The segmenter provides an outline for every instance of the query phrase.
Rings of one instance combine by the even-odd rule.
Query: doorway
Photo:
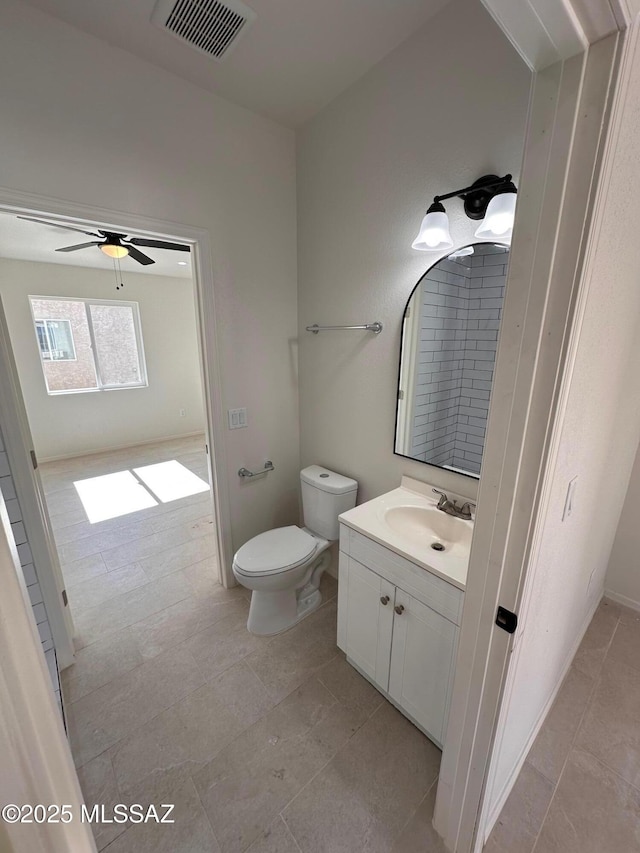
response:
[[[14,239],[14,251],[7,250],[5,228],[0,263],[4,263],[8,318],[3,318],[3,435],[11,466],[11,480],[25,554],[24,571],[45,652],[52,652],[51,678],[73,662],[74,649],[89,645],[89,610],[104,623],[107,606],[121,621],[168,603],[167,592],[155,588],[173,586],[177,600],[207,584],[221,587],[234,582],[225,571],[230,547],[226,488],[219,476],[221,451],[214,456],[212,434],[222,432],[213,415],[219,395],[212,288],[201,285],[211,274],[206,234],[191,230],[176,235],[152,222],[121,223],[103,212],[91,219],[78,210],[74,219],[44,210],[1,204],[2,220],[46,230],[59,247],[75,242],[65,229],[106,227],[158,239],[172,239],[189,248],[175,257],[175,276],[167,266],[168,250],[146,249],[147,253],[166,255],[161,276],[143,275],[86,263],[49,263],[42,251],[55,252],[49,245],[30,261],[28,253],[39,241]],[[154,398],[162,410],[177,401],[169,386],[180,387],[184,403],[174,407],[173,424],[146,435],[144,418],[136,420],[134,395],[147,392],[138,411],[155,406],[148,393],[153,382],[160,387]],[[157,353],[171,349],[175,363],[173,380],[162,372]],[[185,568],[202,563],[182,585],[162,579]],[[21,324],[30,327],[25,336],[14,334],[14,310],[19,303]],[[32,374],[23,362],[21,345],[30,351]],[[18,215],[52,222],[49,226],[17,219]],[[55,407],[38,409],[34,395]],[[45,452],[34,453],[33,433],[38,439]],[[32,392],[25,407],[25,376]],[[159,327],[163,314],[170,319],[170,327]],[[97,420],[87,422],[88,403]],[[145,305],[141,294],[155,286]],[[147,557],[147,572],[139,563]]]

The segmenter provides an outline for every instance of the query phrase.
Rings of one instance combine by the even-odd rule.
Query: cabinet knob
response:
[[[405,608],[402,604],[395,606],[394,611],[395,609],[396,614],[400,615],[404,612]]]
[[[380,602],[385,606],[389,603],[390,599],[388,595],[384,595],[380,597]]]

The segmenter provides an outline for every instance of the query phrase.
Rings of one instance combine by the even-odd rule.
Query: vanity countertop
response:
[[[431,496],[431,486],[404,476],[400,487],[345,512],[340,517],[340,522],[386,547],[462,590],[466,585],[473,522],[451,517],[437,509],[437,500]],[[433,550],[433,543],[445,545],[443,551]]]

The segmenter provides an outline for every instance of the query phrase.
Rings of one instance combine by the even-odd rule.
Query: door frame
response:
[[[488,815],[483,807],[489,764],[499,732],[499,714],[513,648],[520,634],[510,636],[494,627],[497,602],[517,611],[523,599],[531,536],[540,517],[540,498],[548,465],[553,423],[560,413],[559,386],[568,365],[568,341],[575,318],[577,291],[583,289],[587,235],[597,234],[597,217],[602,208],[571,210],[570,168],[598,168],[607,155],[600,150],[588,163],[581,148],[577,118],[590,45],[629,26],[630,19],[617,4],[614,10],[607,0],[594,0],[589,11],[599,13],[583,25],[582,2],[549,4],[536,0],[516,4],[511,0],[482,0],[489,11],[534,74],[518,206],[509,273],[510,280],[519,282],[522,293],[513,297],[512,318],[503,317],[501,378],[496,370],[491,417],[478,500],[478,527],[472,548],[449,726],[442,760],[434,822],[448,849],[457,853],[477,853],[483,848]],[[562,310],[550,317],[547,299],[558,290]],[[613,80],[615,99],[623,97],[620,72]],[[615,136],[602,116],[608,146]],[[506,326],[511,322],[510,345],[505,346]]]
[[[43,217],[55,222],[85,227],[98,222],[104,227],[117,231],[135,231],[145,236],[189,243],[191,250],[200,367],[203,389],[208,466],[211,485],[219,560],[217,569],[219,582],[227,588],[236,584],[231,570],[232,560],[231,518],[227,473],[226,441],[223,402],[221,361],[219,354],[220,333],[217,306],[217,288],[209,232],[202,228],[67,201],[35,194],[0,188],[0,212]],[[24,490],[28,497],[23,511],[26,529],[47,542],[47,547],[40,550],[37,570],[56,648],[64,650],[60,661],[62,668],[72,662],[68,657],[70,621],[65,615],[56,572],[57,558],[47,516],[35,509],[40,499],[32,476],[30,484],[25,476],[31,465],[29,456],[32,446],[27,424],[20,423],[20,417],[11,417],[12,423],[7,425],[7,410],[0,412],[0,424],[11,436],[11,455],[23,473]],[[20,384],[12,357],[0,359],[0,389],[20,389]],[[6,348],[11,352],[10,341],[0,342]]]
[[[3,850],[25,853],[47,850],[57,853],[72,850],[76,853],[95,853],[96,848],[90,823],[79,819],[83,797],[61,716],[51,687],[51,683],[23,576],[4,500],[0,494],[0,649],[0,696],[0,752],[3,762],[0,778],[0,803],[67,804],[75,818],[69,823],[33,823],[28,827],[3,821],[0,827],[0,844]]]
[[[33,442],[21,391],[4,309],[0,298],[0,423],[12,476],[50,627],[59,667],[63,669],[72,664],[74,659],[73,628],[72,616],[63,598],[65,584],[58,559],[39,473],[32,462]]]

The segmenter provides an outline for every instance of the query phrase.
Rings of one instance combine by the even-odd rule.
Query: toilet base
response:
[[[307,585],[297,596],[295,589],[275,592],[252,591],[250,610],[246,628],[250,633],[260,636],[272,636],[283,632],[292,627],[312,612],[319,608],[322,603],[322,596],[319,590],[311,588]]]

